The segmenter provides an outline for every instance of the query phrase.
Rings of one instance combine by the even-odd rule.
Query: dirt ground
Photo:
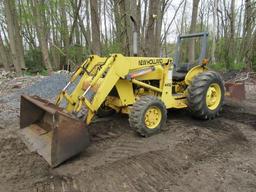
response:
[[[92,138],[92,145],[81,153],[55,169],[51,169],[45,161],[37,153],[30,153],[17,134],[19,119],[17,115],[11,118],[7,115],[1,119],[0,130],[0,192],[12,191],[57,192],[82,192],[117,191],[134,192],[138,191],[153,192],[209,192],[213,191],[224,192],[256,192],[256,107],[255,94],[251,100],[239,105],[235,104],[226,104],[220,117],[210,121],[200,121],[192,119],[185,110],[170,110],[168,116],[167,129],[159,134],[148,138],[142,138],[133,132],[129,127],[127,116],[117,115],[109,119],[103,119],[90,127]],[[0,105],[0,112],[6,110],[1,99],[5,96],[1,94]]]

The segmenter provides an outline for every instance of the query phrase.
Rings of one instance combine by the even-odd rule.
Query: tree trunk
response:
[[[100,55],[101,53],[101,46],[100,35],[101,37],[100,28],[100,19],[98,13],[98,1],[96,0],[90,0],[91,16],[91,27],[93,35],[92,36],[92,46],[93,54],[97,54]]]
[[[58,34],[57,27],[55,23],[55,19],[56,15],[55,9],[54,8],[56,7],[51,6],[50,9],[51,12],[50,15],[51,24],[52,28],[51,27],[52,39],[51,46],[52,62],[53,62],[52,65],[55,70],[57,70],[61,69],[60,62],[60,55],[59,50],[55,46],[60,47],[60,43],[58,39]]]
[[[159,11],[161,2],[161,0],[150,0],[149,4],[148,23],[147,28],[145,41],[146,45],[145,47],[146,55],[149,56],[159,56],[156,44],[157,44],[157,22],[161,19],[161,15],[159,15]]]
[[[20,60],[21,56],[17,54],[19,54],[18,50],[17,52],[16,34],[14,20],[18,18],[16,17],[14,17],[14,12],[16,12],[15,7],[15,1],[13,0],[4,0],[5,12],[6,20],[7,24],[7,28],[10,44],[11,53],[14,66],[15,70],[19,76],[20,74],[21,76],[21,64]]]
[[[200,0],[193,0],[193,4],[192,17],[190,28],[190,33],[195,33],[196,31],[197,19],[199,3]],[[190,63],[194,63],[195,61],[195,41],[196,40],[192,39],[189,45],[189,61]]]
[[[42,12],[43,3],[45,3],[40,0],[32,0],[32,6],[33,16],[35,19],[35,24],[38,35],[39,42],[43,57],[43,61],[44,65],[46,68],[48,73],[50,73],[53,71],[49,55],[48,48],[47,35],[46,30],[46,26],[45,19],[42,17],[45,17],[44,12],[43,10]]]
[[[234,55],[235,51],[235,21],[236,17],[235,10],[235,0],[231,0],[230,17],[230,31],[229,46],[228,53],[229,59],[228,63],[229,61],[229,68],[235,61],[236,63],[235,53]]]
[[[5,47],[3,43],[3,41],[1,35],[0,36],[0,60],[1,58],[0,63],[3,64],[4,68],[6,71],[10,71],[10,65],[9,65],[7,56]]]
[[[146,41],[145,43],[146,36],[146,24],[148,9],[148,0],[144,0],[144,8],[143,19],[141,23],[141,50],[143,55],[146,55]]]
[[[93,52],[91,46],[90,31],[89,33],[90,29],[87,29],[86,31],[86,29],[81,18],[80,17],[79,15],[79,24],[81,31],[81,32],[83,35],[86,42],[86,44],[90,53],[91,53]]]
[[[133,2],[133,0],[127,1],[123,0],[124,12],[124,24],[125,34],[124,39],[126,44],[127,44],[123,49],[125,52],[127,49],[126,55],[128,56],[132,55],[133,44],[132,37],[132,29],[130,15],[132,15],[133,12],[136,12],[136,2]]]
[[[25,69],[26,67],[25,68],[24,52],[23,41],[22,39],[20,26],[18,22],[18,18],[19,18],[15,9],[14,7],[13,13],[13,17],[15,18],[13,20],[15,31],[16,40],[15,38],[16,43],[16,47],[18,55],[21,68],[21,69]],[[15,7],[15,2],[13,4]]]
[[[218,4],[218,0],[214,0],[213,9],[213,26],[212,41],[211,57],[211,59],[213,64],[217,63],[216,62],[215,54],[216,48],[216,43],[217,27],[217,16],[218,12],[217,14]]]
[[[115,0],[113,1],[114,5],[114,14],[115,18],[116,34],[116,40],[118,43],[120,47],[122,52],[126,55],[130,55],[131,54],[132,44],[132,33],[130,17],[131,13],[131,5],[134,12],[135,10],[136,12],[136,3],[135,5],[132,3],[128,1],[124,0]]]
[[[71,44],[73,41],[74,36],[75,38],[75,42],[76,44],[80,44],[79,30],[78,25],[79,27],[78,22],[79,13],[81,6],[82,0],[75,0],[75,2],[73,2],[71,1],[73,12],[74,17],[72,25],[70,32],[69,40],[69,44]]]
[[[113,0],[114,13],[115,25],[115,40],[119,46],[119,43],[121,47],[122,43],[122,31],[121,14],[120,5],[118,0]]]
[[[141,55],[142,54],[141,47],[142,44],[141,39],[142,34],[140,32],[141,27],[142,23],[141,18],[142,14],[141,16],[141,0],[138,0],[137,8],[136,13],[136,19],[138,31],[138,55]]]
[[[87,29],[88,30],[86,30],[82,20],[81,21],[81,17],[79,17],[79,23],[81,30],[84,35],[85,39],[87,43],[88,48],[92,54],[93,50],[92,52],[91,37],[91,28],[90,15],[90,11],[89,0],[87,0],[85,1],[86,7],[86,14],[87,26],[86,24]]]
[[[69,52],[68,54],[69,46],[69,33],[67,21],[66,9],[66,5],[65,4],[66,0],[61,0],[59,1],[60,3],[60,7],[61,23],[61,32],[62,40],[64,48],[64,55],[65,53],[64,60],[64,64],[63,68],[65,69],[69,69],[67,68],[69,57]]]
[[[163,17],[166,10],[166,6],[168,1],[166,0],[161,0],[160,3],[160,7],[158,7],[158,11],[157,14],[158,16],[156,26],[155,40],[154,55],[156,56],[160,56],[161,52],[161,36],[163,20]]]
[[[104,15],[104,34],[105,46],[107,46],[108,42],[108,32],[107,17],[107,13],[106,15],[107,11],[107,3],[105,0],[103,3],[103,9],[105,14]]]
[[[24,30],[23,37],[29,46],[30,49],[35,49],[36,47],[36,43],[35,39],[33,35],[33,25],[31,25],[30,18],[28,17],[24,17],[23,19],[24,21],[23,26],[22,26],[25,31]],[[19,0],[20,14],[20,16],[22,12],[26,14],[30,14],[30,12],[25,8],[29,6],[29,2],[28,0],[25,2],[21,0]]]
[[[253,25],[253,12],[252,1],[250,0],[245,0],[245,9],[244,26],[244,33],[243,48],[244,52],[243,53],[244,57],[245,67],[247,71],[252,71],[252,49],[253,45],[252,41]]]
[[[129,43],[131,44],[130,49],[134,51],[133,49],[135,45],[137,47],[137,55],[141,55],[141,35],[140,31],[141,27],[141,0],[131,0],[130,4],[130,8],[131,12],[130,14],[133,18],[135,20],[135,24],[134,25],[131,21],[129,22],[133,24],[132,25],[133,33],[136,32],[137,34],[137,42],[135,42],[133,38],[136,38],[133,35],[133,34],[131,34],[132,38],[130,38],[131,42]],[[134,45],[134,43],[135,43],[137,44]]]
[[[186,14],[185,16],[187,4],[187,0],[185,0],[182,13],[181,20],[181,26],[180,33],[183,34],[185,33],[186,28],[185,24],[185,20],[186,16],[185,18]]]

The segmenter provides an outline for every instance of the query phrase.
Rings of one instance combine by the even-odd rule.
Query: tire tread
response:
[[[194,117],[201,119],[212,119],[218,116],[219,116],[220,111],[222,108],[223,103],[224,91],[223,81],[221,77],[217,72],[213,71],[207,71],[196,76],[193,80],[191,84],[188,88],[188,96],[187,98],[189,110]],[[213,111],[211,111],[206,107],[205,98],[206,91],[208,90],[209,83],[211,83],[213,81],[217,82],[220,86],[221,87],[222,95],[221,102],[217,109]]]

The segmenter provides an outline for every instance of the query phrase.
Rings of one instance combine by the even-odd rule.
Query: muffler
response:
[[[87,125],[82,121],[65,112],[64,109],[57,106],[37,96],[29,96],[21,95],[20,118],[20,134],[22,139],[29,149],[30,151],[34,151],[41,155],[52,167],[55,167],[71,157],[79,153],[89,146],[89,135],[88,130],[85,126]]]

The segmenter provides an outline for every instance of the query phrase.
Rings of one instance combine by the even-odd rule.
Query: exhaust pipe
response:
[[[138,28],[137,24],[135,20],[131,15],[130,18],[133,24],[133,56],[138,56]]]

